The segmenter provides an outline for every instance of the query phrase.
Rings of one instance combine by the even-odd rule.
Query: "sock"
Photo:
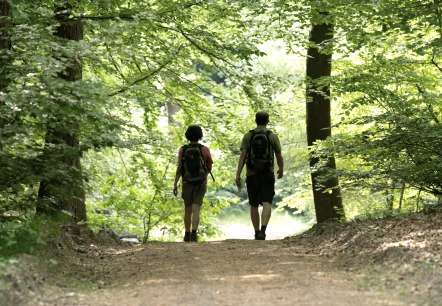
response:
[[[261,227],[261,231],[264,233],[265,233],[267,225],[266,227],[266,225],[262,225]]]
[[[196,233],[198,231],[196,230],[192,230],[192,233]]]

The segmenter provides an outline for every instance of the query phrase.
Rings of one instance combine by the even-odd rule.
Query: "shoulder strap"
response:
[[[207,166],[206,163],[204,159],[204,155],[202,149],[204,146],[202,144],[198,144],[198,145],[200,152],[201,157],[201,161],[204,166],[207,170]]]
[[[200,153],[201,157],[201,161],[205,167],[205,165],[204,156],[202,150],[203,146],[202,144],[198,144],[198,146]]]
[[[182,157],[184,157],[184,154],[186,150],[189,146],[188,145],[184,145],[181,147],[182,151]]]

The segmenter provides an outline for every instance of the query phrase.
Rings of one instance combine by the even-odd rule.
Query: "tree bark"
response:
[[[10,3],[6,0],[0,0],[0,92],[5,91],[6,87],[7,89],[8,81],[7,76],[8,74],[6,70],[10,59],[8,52],[11,48],[10,29],[12,25],[11,19],[12,15],[12,9]],[[3,129],[6,123],[4,118],[0,118],[0,151],[4,150],[3,149],[3,143],[2,139]],[[0,103],[0,110],[4,104],[1,100]]]
[[[308,145],[311,146],[318,140],[324,140],[331,135],[330,92],[330,83],[332,54],[330,49],[325,52],[321,52],[319,48],[333,39],[333,24],[324,22],[316,24],[313,22],[309,38],[309,46],[307,54],[306,67],[307,82],[306,103],[307,110],[306,114],[307,134]],[[313,171],[319,165],[320,159],[311,154],[309,160],[312,170],[311,174],[314,202],[317,222],[320,223],[330,220],[340,219],[344,216],[342,198],[340,192],[339,183],[337,178],[331,178],[323,181],[319,185],[319,177],[323,174],[331,170],[336,170],[336,165],[334,156],[325,156],[326,164]],[[327,12],[322,14],[327,17]],[[331,190],[330,192],[324,190]]]
[[[4,50],[10,50],[11,48],[10,30],[12,25],[11,19],[12,15],[12,9],[8,0],[0,0],[0,56],[1,72],[0,75],[0,90],[3,90],[7,84],[6,73],[4,73],[3,68],[7,62],[9,57]]]
[[[183,125],[174,119],[174,115],[180,110],[180,107],[177,105],[172,104],[171,102],[167,102],[166,106],[167,110],[168,124],[169,126],[172,125],[182,126]]]
[[[38,196],[41,201],[37,208],[37,213],[42,213],[50,215],[56,215],[63,211],[68,212],[75,221],[86,221],[85,194],[81,169],[79,144],[76,131],[78,127],[75,123],[71,125],[71,129],[67,131],[60,126],[58,122],[54,122],[48,127],[45,142],[45,160],[57,160],[62,167],[60,170],[67,176],[60,179],[51,175],[41,181]],[[60,24],[55,35],[63,39],[79,41],[83,39],[83,25],[81,21],[75,20],[69,20],[69,7],[65,6],[56,8],[55,12],[56,17]],[[67,81],[76,81],[82,79],[82,65],[76,58],[68,58],[69,64],[60,77]],[[59,121],[64,121],[61,117]],[[53,149],[56,146],[57,150]]]

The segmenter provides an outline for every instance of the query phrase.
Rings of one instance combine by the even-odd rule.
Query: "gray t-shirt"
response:
[[[281,151],[282,149],[278,136],[273,132],[272,131],[269,135],[269,140],[272,146],[273,152],[277,151]],[[240,146],[240,150],[247,149],[247,151],[250,147],[251,138],[253,134],[249,131],[244,135]],[[247,176],[254,175],[256,172],[248,166],[247,165],[247,170],[246,174]],[[273,162],[270,166],[269,170],[271,170],[271,172],[274,172],[274,153],[273,155]],[[266,131],[269,129],[260,127],[253,130],[257,131]]]

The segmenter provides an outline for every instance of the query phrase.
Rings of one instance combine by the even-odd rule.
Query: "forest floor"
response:
[[[442,305],[442,212],[405,217],[353,222],[344,224],[328,223],[315,226],[303,234],[280,240],[255,241],[251,240],[229,240],[194,243],[174,242],[152,242],[142,246],[130,246],[122,242],[114,234],[105,231],[95,235],[84,229],[66,227],[62,238],[54,240],[44,259],[31,256],[21,256],[16,263],[5,272],[1,281],[3,289],[0,296],[0,305],[222,305]]]

